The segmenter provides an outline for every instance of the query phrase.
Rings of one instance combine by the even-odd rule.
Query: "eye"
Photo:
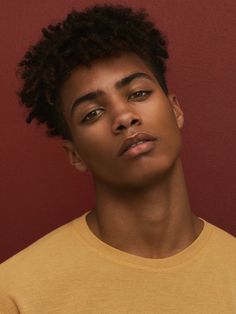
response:
[[[141,91],[137,91],[131,94],[128,98],[128,100],[135,100],[139,101],[144,100],[152,93],[152,91],[140,90]]]
[[[95,109],[91,111],[87,114],[85,116],[82,120],[81,122],[83,123],[85,122],[89,122],[94,120],[102,114],[103,110],[104,109]]]

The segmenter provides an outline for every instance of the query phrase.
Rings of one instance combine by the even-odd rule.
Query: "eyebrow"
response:
[[[97,90],[97,91],[90,92],[80,97],[75,99],[75,100],[72,104],[70,111],[70,116],[72,116],[75,109],[78,105],[84,102],[88,101],[92,101],[96,99],[100,96],[104,94],[105,93],[101,90]],[[141,72],[137,72],[123,78],[114,84],[117,89],[125,88],[124,87],[128,85],[134,80],[138,78],[144,78],[149,80],[154,81],[152,77],[145,73]]]
[[[124,87],[131,83],[132,81],[138,78],[144,78],[149,80],[154,81],[152,77],[145,73],[141,72],[138,72],[134,73],[128,76],[123,78],[115,84],[116,88],[118,88],[119,89]]]
[[[99,90],[93,92],[91,92],[80,97],[75,100],[72,104],[70,112],[70,116],[72,116],[75,109],[78,105],[84,102],[88,101],[92,101],[96,99],[104,93],[105,92],[103,92]]]

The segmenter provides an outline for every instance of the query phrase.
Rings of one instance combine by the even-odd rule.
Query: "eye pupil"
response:
[[[146,92],[140,91],[138,93],[137,91],[137,96],[143,96],[145,93]]]
[[[97,114],[97,110],[93,111],[90,113],[90,116],[94,116],[95,114],[96,112]]]
[[[98,111],[99,110],[94,110],[87,115],[87,119],[93,118],[95,115],[96,117],[96,115]]]

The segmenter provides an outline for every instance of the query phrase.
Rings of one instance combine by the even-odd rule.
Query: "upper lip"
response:
[[[148,133],[141,132],[133,134],[133,135],[126,138],[121,145],[119,150],[118,155],[119,156],[123,155],[132,145],[137,143],[141,141],[154,141],[158,138]]]

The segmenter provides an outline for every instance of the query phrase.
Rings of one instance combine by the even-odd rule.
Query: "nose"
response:
[[[112,127],[112,129],[113,133],[118,134],[125,130],[129,129],[131,127],[140,125],[142,122],[140,115],[136,112],[130,108],[123,108],[123,110],[116,114]]]

